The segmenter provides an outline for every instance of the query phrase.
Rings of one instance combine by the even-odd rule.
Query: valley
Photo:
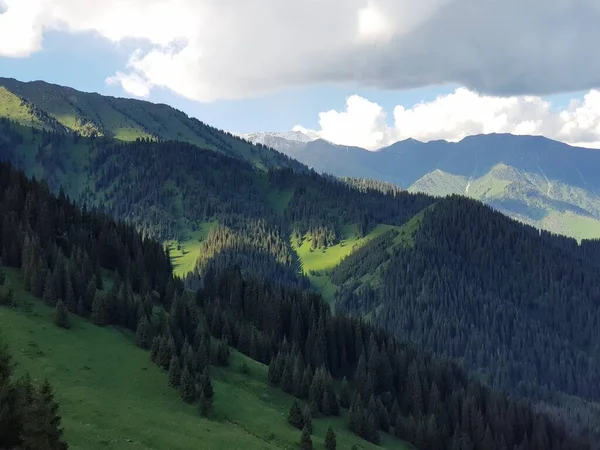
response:
[[[473,139],[463,156],[466,161],[476,155],[489,158],[479,171],[451,169],[460,163],[455,157],[410,183],[422,187],[402,191],[389,184],[324,176],[264,146],[253,145],[211,128],[211,136],[224,147],[194,137],[175,139],[154,122],[147,122],[148,138],[133,127],[159,106],[135,100],[119,100],[118,111],[138,111],[132,123],[103,106],[117,101],[78,93],[91,134],[83,131],[61,115],[66,89],[44,84],[5,85],[22,101],[11,101],[0,122],[0,158],[25,172],[23,176],[3,168],[2,265],[17,300],[12,309],[0,309],[3,331],[18,364],[33,376],[49,376],[62,406],[67,439],[75,449],[89,445],[87,430],[95,430],[94,443],[157,448],[182,433],[181,449],[200,438],[216,448],[290,448],[301,435],[285,421],[294,396],[309,404],[314,414],[313,441],[321,446],[329,424],[335,430],[340,448],[375,448],[369,441],[385,448],[431,450],[467,441],[474,449],[500,448],[504,440],[526,449],[544,450],[550,440],[557,449],[589,448],[578,440],[579,435],[592,442],[597,436],[600,365],[598,350],[600,241],[593,240],[595,201],[572,180],[577,168],[583,180],[592,180],[583,165],[541,175],[496,161]],[[24,291],[47,290],[25,265],[28,244],[39,254],[34,267],[60,274],[81,266],[99,290],[76,285],[70,303],[73,327],[65,332],[51,324],[52,310]],[[211,358],[210,374],[215,394],[214,411],[209,421],[179,398],[165,371],[185,363],[204,387],[206,378],[196,360],[207,341]],[[531,219],[534,206],[540,210],[535,226],[543,219],[579,234],[577,239],[558,236],[512,220],[495,210],[506,209]],[[125,416],[107,417],[94,390],[121,397]],[[135,344],[140,326],[158,339],[151,357]],[[92,352],[79,369],[65,370],[67,363],[88,348],[118,348],[118,352]],[[427,166],[415,148],[426,144],[408,142],[405,150],[420,165]],[[348,378],[354,394],[342,405],[342,378]],[[107,315],[99,319],[95,297],[108,298]],[[522,188],[528,191],[526,205],[505,194]],[[126,383],[139,370],[143,384],[137,389]],[[226,364],[214,354],[225,346],[231,353]],[[177,421],[150,447],[155,431]],[[57,281],[56,289],[68,296],[70,281]],[[495,207],[456,195],[467,191]],[[104,368],[120,382],[105,386]],[[48,205],[52,213],[31,212],[36,204]],[[72,387],[73,380],[85,380],[86,388]],[[163,117],[179,117],[175,111],[163,109]],[[535,408],[551,412],[552,420],[536,412]],[[75,315],[101,322],[102,329]],[[572,184],[555,183],[560,174]],[[551,208],[568,217],[550,215]],[[580,206],[568,203],[576,195]]]

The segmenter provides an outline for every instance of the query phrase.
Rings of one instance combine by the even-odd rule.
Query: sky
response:
[[[499,132],[542,135],[575,145],[600,148],[600,57],[596,43],[600,41],[600,1],[591,0],[136,0],[0,0],[0,75],[26,81],[41,79],[82,90],[169,104],[216,127],[235,132],[303,130],[340,144],[360,146],[373,150],[405,138],[458,140],[472,134]]]

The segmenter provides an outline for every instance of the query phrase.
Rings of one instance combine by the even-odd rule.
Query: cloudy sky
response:
[[[457,140],[469,134],[504,132],[542,135],[573,144],[600,147],[600,51],[600,0],[89,0],[0,0],[0,75],[25,80],[39,79],[111,95],[136,97],[172,105],[215,126],[236,132],[300,129],[313,130],[330,141],[374,149],[403,138]]]

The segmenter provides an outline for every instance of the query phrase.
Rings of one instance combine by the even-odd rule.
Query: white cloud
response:
[[[0,7],[4,8],[4,13],[0,15],[0,57],[26,57],[34,51],[38,51],[41,47],[41,30],[40,25],[36,20],[36,16],[31,14],[32,9],[35,10],[39,9],[41,1],[37,0],[0,0]]]
[[[124,90],[138,97],[146,97],[150,95],[151,84],[145,79],[134,73],[127,74],[119,71],[113,76],[107,78],[105,83],[112,85],[118,84],[122,86]]]
[[[481,95],[464,88],[459,88],[450,94],[441,96],[430,102],[423,102],[408,108],[396,106],[394,110],[394,122],[391,126],[386,120],[386,115],[381,106],[355,95],[348,98],[345,111],[340,112],[333,110],[320,113],[319,130],[309,130],[313,134],[337,144],[359,146],[373,150],[403,139],[412,138],[425,142],[440,139],[456,142],[469,135],[495,133],[540,135],[574,145],[600,148],[600,90],[590,90],[582,100],[574,100],[564,110],[556,111],[549,102],[539,97],[528,96],[498,97]],[[295,128],[306,130],[299,126]]]
[[[23,57],[40,50],[46,31],[57,30],[72,33],[94,33],[116,43],[130,39],[142,41],[144,50],[133,55],[128,65],[110,80],[121,82],[124,89],[144,93],[136,79],[148,87],[165,87],[193,100],[203,101],[253,96],[286,88],[317,83],[348,83],[394,89],[449,83],[462,85],[479,92],[498,95],[529,94],[541,95],[561,91],[585,90],[600,86],[600,60],[597,56],[596,42],[600,41],[600,3],[596,0],[418,0],[161,0],[0,0],[5,10],[0,16],[0,57]]]

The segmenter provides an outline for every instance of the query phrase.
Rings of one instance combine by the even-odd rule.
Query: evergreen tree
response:
[[[141,319],[138,323],[136,331],[136,343],[140,348],[147,349],[150,347],[151,341],[151,329],[150,324],[146,316],[144,314]]]
[[[57,302],[57,296],[55,288],[54,278],[53,277],[52,272],[49,271],[46,278],[45,286],[43,294],[43,299],[45,303],[49,306],[55,306]]]
[[[173,387],[178,388],[180,384],[182,377],[181,368],[178,357],[176,355],[172,355],[169,367],[168,375],[169,381],[169,385]]]
[[[59,327],[67,329],[70,328],[70,323],[67,309],[65,305],[62,300],[58,300],[57,305],[56,303],[54,322]]]
[[[350,406],[350,388],[346,377],[344,375],[340,389],[340,405],[345,408],[349,408]]]
[[[312,450],[313,448],[311,433],[307,426],[305,426],[302,430],[301,438],[300,443],[300,448],[303,450]]]
[[[330,426],[329,425],[325,438],[325,446],[326,450],[336,450],[337,446],[336,441],[336,436],[334,431],[332,427]]]
[[[155,336],[152,341],[151,350],[151,361],[158,365],[158,358],[160,346],[162,340],[160,336]]]
[[[312,418],[312,413],[311,409],[309,405],[308,404],[305,408],[303,416],[304,420],[304,426],[308,428],[309,432],[312,434],[313,429]]]
[[[210,417],[212,410],[212,399],[208,399],[205,395],[204,391],[201,391],[199,401],[199,412],[201,416],[206,418]]]
[[[182,370],[181,379],[179,385],[179,389],[181,397],[185,402],[190,403],[194,401],[196,397],[196,389],[195,385],[194,380],[190,372],[187,367]]]
[[[93,323],[99,326],[104,326],[108,324],[108,314],[105,294],[103,291],[97,290],[93,302],[91,316]]]
[[[214,402],[214,390],[211,379],[209,374],[207,366],[203,371],[200,377],[200,386],[201,392],[204,396],[205,407],[210,414],[211,409]]]
[[[39,388],[33,391],[31,399],[27,399],[26,402],[32,401],[25,409],[22,433],[22,448],[33,450],[67,450],[68,446],[63,437],[63,431],[60,427],[61,421],[61,417],[58,411],[58,404],[55,402],[52,388],[46,379]]]
[[[289,410],[287,419],[290,424],[296,428],[301,429],[304,427],[305,419],[301,410],[299,402],[295,399],[294,399],[291,406]]]

